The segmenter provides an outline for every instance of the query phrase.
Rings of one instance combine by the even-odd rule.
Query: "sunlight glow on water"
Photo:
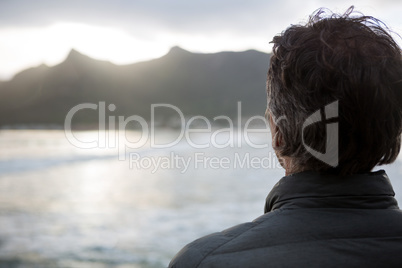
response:
[[[130,158],[118,162],[117,149],[81,149],[73,147],[66,141],[63,131],[45,130],[22,130],[16,131],[2,130],[0,135],[0,261],[14,267],[20,264],[35,265],[43,267],[166,267],[172,256],[186,244],[199,237],[246,221],[250,221],[262,214],[266,196],[272,187],[283,175],[283,170],[279,168],[230,167],[225,169],[190,165],[184,174],[180,169],[172,167],[157,170],[153,173],[151,168],[130,168]],[[182,157],[194,157],[194,153],[201,152],[207,157],[227,157],[233,162],[235,152],[243,156],[248,153],[253,157],[274,156],[270,149],[254,149],[245,145],[240,148],[208,149],[194,149],[185,142],[181,142],[171,148],[152,149],[147,145],[136,150],[127,150],[148,157],[169,157],[173,153]],[[398,179],[402,171],[399,162],[386,168],[399,198],[402,184]],[[94,132],[81,132],[81,137],[93,138]],[[135,138],[138,133],[129,133]],[[202,142],[206,137],[199,137]]]

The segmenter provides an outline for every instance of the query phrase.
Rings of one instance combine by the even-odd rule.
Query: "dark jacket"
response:
[[[303,172],[282,178],[274,187],[267,197],[265,209],[266,213],[252,222],[241,224],[196,240],[183,248],[170,263],[169,267],[184,268],[199,267],[282,267],[402,267],[402,214],[397,205],[392,187],[386,174],[382,170],[374,173],[340,177],[309,172]]]

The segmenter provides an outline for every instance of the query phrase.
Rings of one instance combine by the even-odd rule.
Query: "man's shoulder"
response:
[[[339,266],[345,260],[349,260],[359,264],[353,266],[376,267],[378,263],[391,264],[387,267],[395,267],[395,262],[399,266],[401,262],[398,254],[402,249],[402,211],[395,209],[337,209],[315,208],[313,209],[280,209],[272,211],[263,215],[252,222],[244,223],[216,233],[198,239],[184,247],[171,262],[169,266],[173,268],[208,267],[266,267],[267,263],[273,266],[280,266],[285,264],[290,267],[308,267],[313,259],[317,267],[324,267],[334,265],[334,257],[338,258]],[[378,255],[378,248],[382,248],[382,253]]]
[[[254,230],[258,226],[268,220],[272,215],[270,213],[261,216],[252,222],[248,222],[237,225],[219,232],[214,233],[200,238],[186,245],[173,259],[169,265],[169,267],[173,267],[177,268],[184,267],[197,267],[209,257],[215,255],[215,256],[225,254],[222,251],[223,246],[230,248],[230,244],[239,245],[243,248],[253,247],[252,242],[246,239],[246,233]]]

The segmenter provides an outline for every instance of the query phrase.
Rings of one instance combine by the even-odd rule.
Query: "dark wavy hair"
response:
[[[275,151],[281,156],[291,157],[294,164],[303,170],[328,171],[343,174],[365,173],[371,171],[376,165],[387,164],[395,160],[400,150],[401,142],[402,118],[402,62],[401,49],[392,37],[387,26],[378,19],[353,12],[353,5],[342,16],[321,8],[312,15],[306,25],[292,25],[279,35],[273,38],[273,53],[271,57],[267,81],[268,106],[267,110],[274,120],[281,118],[276,124],[282,143],[275,142],[279,136],[275,135],[273,143]],[[316,158],[306,150],[302,140],[312,148],[323,153],[327,150],[325,137],[332,133],[326,133],[325,124],[312,124],[302,131],[305,120],[314,113],[334,101],[338,101],[338,121],[339,125],[338,144],[338,165],[333,167]]]

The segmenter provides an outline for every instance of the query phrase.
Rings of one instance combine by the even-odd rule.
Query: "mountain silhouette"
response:
[[[128,117],[135,114],[150,120],[151,104],[166,103],[178,107],[186,116],[201,115],[210,118],[218,115],[237,116],[237,102],[242,102],[242,112],[243,116],[263,115],[266,103],[265,82],[269,59],[269,54],[251,50],[240,52],[222,52],[210,54],[193,53],[174,46],[167,54],[157,59],[126,65],[115,65],[110,62],[93,59],[72,49],[65,60],[52,68],[43,64],[37,67],[25,70],[17,74],[9,81],[0,81],[0,126],[22,124],[63,124],[68,111],[73,107],[82,103],[99,103],[114,104],[116,108],[112,115]],[[98,120],[98,111],[88,109],[74,116],[73,124],[96,124]]]

